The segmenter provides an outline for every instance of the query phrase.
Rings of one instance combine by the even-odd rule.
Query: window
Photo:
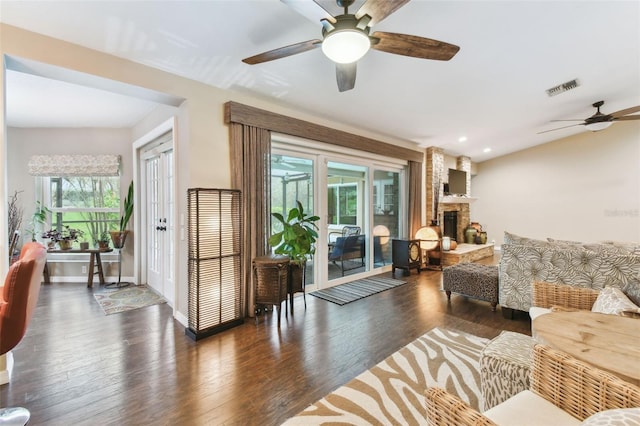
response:
[[[84,234],[83,239],[95,245],[102,234],[112,230],[117,230],[119,226],[120,210],[120,176],[70,176],[68,177],[42,177],[42,186],[44,193],[44,204],[48,206],[52,213],[51,228],[60,229],[65,226],[81,230]]]
[[[358,188],[356,183],[347,184],[328,185],[328,200],[330,224],[341,225],[357,225],[358,201]]]

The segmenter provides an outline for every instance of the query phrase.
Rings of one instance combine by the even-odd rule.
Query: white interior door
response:
[[[170,144],[163,144],[142,154],[145,202],[146,212],[145,216],[146,236],[145,252],[147,273],[146,273],[148,284],[172,305],[174,301],[174,245],[175,221],[173,215],[174,198],[173,189],[173,151]]]

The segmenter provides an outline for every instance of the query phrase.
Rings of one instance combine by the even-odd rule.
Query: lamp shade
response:
[[[242,246],[242,226],[241,193],[235,190],[194,188],[188,190],[188,324],[187,335],[195,340],[235,326],[244,323],[241,250]]]
[[[432,250],[436,248],[439,243],[440,237],[437,231],[434,227],[427,226],[421,228],[417,231],[414,238],[420,240],[420,246],[422,250]]]
[[[389,241],[390,235],[390,231],[386,226],[382,225],[377,225],[373,228],[372,232],[374,236],[380,237],[380,243],[383,245],[388,243]]]
[[[343,64],[355,62],[364,56],[370,48],[371,44],[368,36],[362,31],[354,29],[334,30],[325,36],[322,45],[323,52],[328,58],[334,62]]]

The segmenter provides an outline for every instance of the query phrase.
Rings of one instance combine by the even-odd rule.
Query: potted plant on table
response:
[[[100,249],[107,249],[109,248],[109,244],[111,240],[110,232],[106,230],[103,230],[95,240],[98,245],[99,250]]]
[[[317,216],[310,216],[305,213],[301,203],[297,200],[297,207],[290,209],[286,219],[279,213],[272,213],[272,215],[282,226],[282,231],[274,233],[269,239],[269,244],[275,248],[274,253],[289,256],[290,260],[289,280],[288,287],[289,291],[303,291],[303,276],[307,258],[315,253],[315,243],[318,236],[316,230],[318,228],[315,222],[321,219]]]
[[[79,237],[83,236],[84,232],[78,229],[73,228],[65,225],[60,230],[56,229],[52,229],[43,233],[42,236],[43,238],[48,239],[53,243],[58,243],[61,250],[67,250],[72,248],[73,242],[77,241]]]
[[[120,249],[124,247],[125,242],[127,235],[129,231],[126,228],[131,216],[133,212],[134,201],[133,200],[133,189],[134,191],[133,180],[129,186],[127,195],[125,198],[123,205],[123,213],[120,219],[119,230],[115,231],[110,231],[110,235],[113,242],[114,247]]]

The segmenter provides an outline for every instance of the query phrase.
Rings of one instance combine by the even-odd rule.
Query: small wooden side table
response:
[[[534,338],[541,343],[546,344],[611,373],[640,387],[640,320],[613,315],[602,314],[584,310],[568,312],[560,311],[541,315],[534,320],[532,326]]]
[[[107,249],[71,249],[67,250],[53,249],[48,249],[47,253],[79,254],[86,253],[90,254],[89,263],[87,283],[87,287],[92,288],[93,286],[94,267],[97,265],[98,275],[101,286],[105,284],[102,264],[100,255],[103,253],[113,252],[113,249],[109,248]],[[45,284],[50,284],[50,276],[47,264],[45,262],[44,279]]]

